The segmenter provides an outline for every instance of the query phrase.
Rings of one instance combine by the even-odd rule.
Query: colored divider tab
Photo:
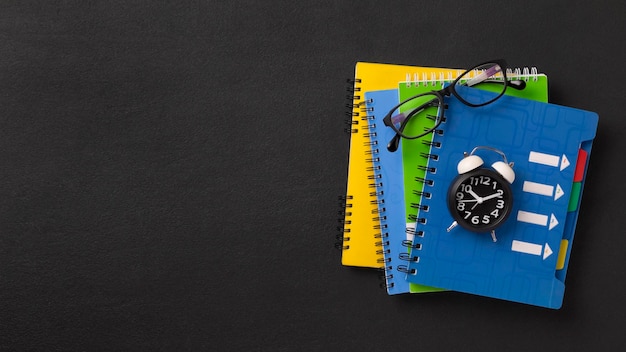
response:
[[[583,179],[586,166],[587,158],[588,154],[585,150],[581,149],[579,149],[575,171],[574,178],[573,182],[582,182]]]
[[[584,176],[588,154],[585,150],[579,149],[575,170],[572,190],[569,201],[568,208],[568,212],[572,212],[577,210],[581,194],[582,184]]]
[[[556,270],[560,270],[564,268],[565,264],[565,260],[567,255],[567,251],[569,243],[569,241],[565,239],[562,239],[560,245],[559,253],[558,254],[556,266]]]
[[[577,210],[581,193],[582,183],[580,182],[575,182],[573,185],[571,194],[568,207],[568,212],[572,212]]]

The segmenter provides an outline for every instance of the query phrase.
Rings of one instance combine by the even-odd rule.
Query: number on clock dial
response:
[[[488,225],[499,217],[505,206],[505,202],[503,198],[504,191],[499,188],[499,183],[488,176],[479,175],[481,176],[471,176],[465,182],[460,184],[456,192],[456,210],[465,220],[475,226]]]

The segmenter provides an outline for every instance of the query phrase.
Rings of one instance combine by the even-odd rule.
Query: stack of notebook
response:
[[[386,146],[396,133],[381,121],[387,112],[400,102],[415,95],[441,89],[465,70],[357,62],[354,79],[349,80],[349,109],[347,123],[351,138],[346,195],[341,197],[342,213],[338,246],[342,251],[342,265],[375,268],[384,272],[384,285],[389,295],[452,290],[556,309],[561,308],[565,287],[565,279],[592,145],[598,122],[597,114],[579,109],[548,103],[548,77],[534,68],[508,69],[508,78],[526,81],[525,89],[507,89],[500,99],[484,107],[469,108],[453,96],[445,97],[445,118],[435,131],[417,139],[402,139],[398,151],[390,152]],[[449,187],[458,174],[457,163],[476,146],[487,146],[503,152],[514,165],[516,179],[510,186],[514,201],[511,214],[499,228],[497,241],[489,235],[482,236],[460,227],[448,230],[454,220],[446,202]],[[495,93],[477,88],[459,87],[478,97]],[[498,157],[484,154],[485,165],[497,161]],[[422,119],[420,128],[432,127],[434,120]]]

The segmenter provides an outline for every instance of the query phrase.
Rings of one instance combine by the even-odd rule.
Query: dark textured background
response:
[[[624,1],[401,1],[258,1],[0,1],[0,350],[244,350],[290,351],[305,350],[385,351],[406,350],[609,350],[623,345],[626,320],[624,247],[624,161],[626,120],[623,115],[626,9]],[[389,297],[378,286],[377,272],[340,266],[340,253],[333,247],[337,223],[337,197],[345,192],[349,138],[344,133],[345,79],[352,76],[356,60],[428,66],[463,67],[501,56],[512,66],[536,66],[549,76],[551,102],[598,112],[600,119],[570,264],[563,309],[556,311],[454,292]]]

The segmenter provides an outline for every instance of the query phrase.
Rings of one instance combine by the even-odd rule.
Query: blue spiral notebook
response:
[[[381,229],[380,250],[384,261],[385,279],[385,286],[388,294],[393,295],[409,292],[409,284],[402,273],[397,270],[397,263],[393,260],[399,255],[407,252],[407,248],[402,245],[408,243],[397,239],[405,236],[406,229],[403,175],[403,159],[401,151],[389,152],[386,147],[387,143],[394,137],[395,133],[392,129],[385,126],[382,120],[386,113],[398,103],[398,89],[365,92],[366,111],[369,121],[372,150],[371,156],[375,180],[378,211],[378,222]]]
[[[597,129],[598,117],[595,113],[563,106],[508,96],[504,96],[492,104],[478,108],[467,107],[453,97],[446,98],[445,122],[440,125],[440,133],[434,135],[433,140],[442,143],[439,148],[432,148],[431,152],[438,159],[430,159],[428,166],[437,170],[426,174],[428,180],[423,189],[433,196],[421,201],[430,209],[418,219],[417,230],[424,235],[414,237],[419,248],[412,250],[406,277],[409,282],[556,309],[561,307],[565,289],[565,280],[591,147]],[[457,165],[465,153],[477,146],[487,146],[501,150],[513,162],[516,178],[511,186],[514,200],[511,215],[497,230],[498,239],[495,243],[489,234],[474,233],[459,227],[445,231],[454,222],[445,202],[449,184],[457,175]],[[493,93],[465,87],[458,87],[466,94],[489,96]],[[487,165],[500,160],[499,155],[481,154]]]

